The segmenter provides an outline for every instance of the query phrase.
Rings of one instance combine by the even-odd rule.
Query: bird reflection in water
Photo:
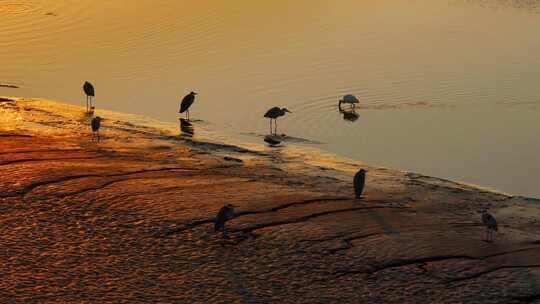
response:
[[[359,119],[359,115],[354,107],[343,109],[341,106],[341,104],[339,104],[338,109],[339,109],[339,113],[343,115],[343,119],[347,121],[353,122]]]
[[[268,135],[264,137],[264,141],[270,145],[271,147],[275,147],[279,145],[280,145],[281,141],[276,136]]]
[[[179,118],[181,135],[192,137],[194,134],[194,129],[192,123],[186,119],[182,118]]]

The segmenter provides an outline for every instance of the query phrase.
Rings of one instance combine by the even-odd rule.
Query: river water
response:
[[[325,1],[302,0],[168,1],[104,1],[0,0],[0,84],[16,85],[20,88],[0,87],[0,95],[50,98],[85,105],[81,85],[88,79],[96,86],[96,107],[141,114],[165,121],[177,121],[179,100],[192,89],[200,93],[191,110],[191,117],[213,129],[225,131],[247,141],[261,142],[268,129],[268,121],[261,116],[272,106],[284,106],[294,112],[278,120],[278,131],[297,139],[294,143],[311,146],[374,164],[477,184],[521,195],[540,197],[540,182],[536,174],[540,167],[540,1],[497,0]],[[337,102],[343,94],[356,94],[361,102],[355,114],[338,112]]]

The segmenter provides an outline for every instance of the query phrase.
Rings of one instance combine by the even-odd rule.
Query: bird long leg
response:
[[[89,110],[89,97],[90,96],[86,95],[86,112],[90,111]]]
[[[186,110],[186,116],[188,121],[190,121],[189,112],[189,110]]]
[[[274,126],[274,134],[277,135],[277,119],[275,119]]]
[[[270,136],[272,133],[272,119],[268,120],[270,121]]]

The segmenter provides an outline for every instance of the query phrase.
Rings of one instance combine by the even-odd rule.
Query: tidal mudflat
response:
[[[532,303],[540,301],[540,206],[537,200],[487,190],[420,174],[375,167],[359,162],[342,161],[334,166],[316,165],[316,156],[292,158],[274,148],[253,149],[201,140],[166,128],[135,123],[134,116],[103,112],[102,142],[92,142],[88,118],[81,107],[48,101],[6,97],[0,100],[0,303],[74,302],[267,303]],[[228,239],[213,231],[213,216],[227,201],[238,205],[236,217],[227,223]],[[500,228],[494,243],[485,242],[479,211],[487,207],[497,218]],[[355,201],[351,180],[358,167],[368,169],[365,199]]]

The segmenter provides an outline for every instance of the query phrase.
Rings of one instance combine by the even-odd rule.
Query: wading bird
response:
[[[186,117],[189,122],[189,110],[190,106],[194,103],[195,99],[195,95],[197,95],[198,94],[192,91],[182,99],[180,107],[179,113],[183,113],[186,112]]]
[[[234,208],[235,206],[229,203],[222,207],[219,211],[216,217],[215,222],[215,231],[223,231],[223,233],[226,233],[225,226],[226,222],[234,217]]]
[[[83,86],[83,90],[86,95],[86,110],[88,113],[92,106],[93,107],[92,103],[92,99],[95,95],[95,92],[94,87],[90,82],[86,81],[85,82]]]
[[[92,141],[93,141],[95,137],[99,143],[100,139],[99,131],[102,118],[98,116],[96,117],[94,117],[91,122],[92,134]]]
[[[340,100],[339,101],[338,106],[341,110],[341,104],[343,103],[350,104],[352,108],[355,108],[355,105],[359,103],[359,101],[357,97],[349,94],[350,95],[346,95]]]
[[[355,175],[353,181],[354,188],[355,192],[355,195],[356,199],[360,199],[362,197],[362,193],[364,189],[365,183],[365,175],[367,171],[363,169],[360,169]]]
[[[494,232],[498,231],[498,227],[496,219],[485,209],[483,209],[482,212],[482,222],[485,227],[486,227],[486,241],[489,242],[493,242],[493,240]]]
[[[270,109],[269,109],[264,116],[265,118],[269,118],[270,120],[270,132],[272,135],[272,120],[275,120],[274,124],[275,128],[274,130],[274,134],[277,134],[277,118],[278,118],[285,115],[285,113],[292,113],[292,112],[285,108],[274,107]]]

